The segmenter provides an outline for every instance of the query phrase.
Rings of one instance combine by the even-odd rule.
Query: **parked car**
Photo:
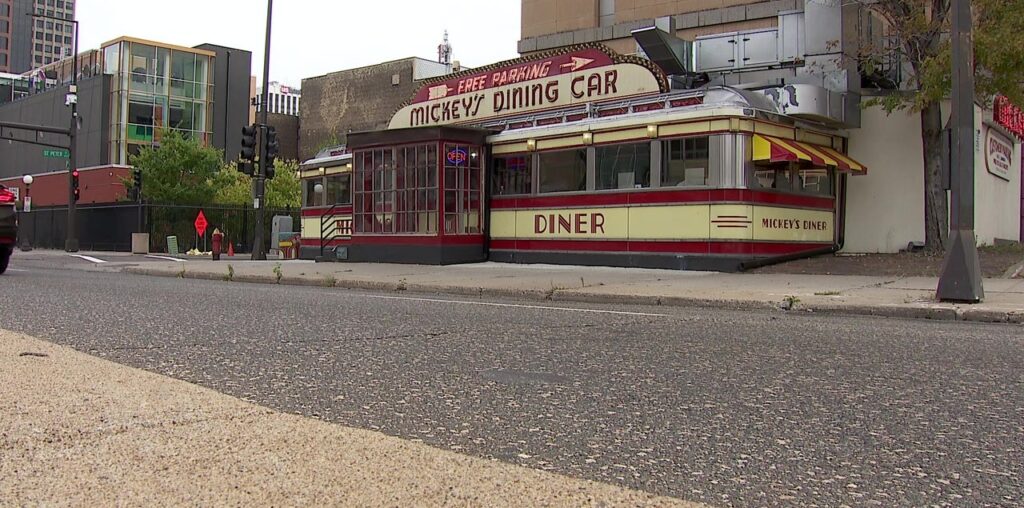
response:
[[[17,216],[15,203],[16,199],[15,195],[6,187],[0,184],[0,274],[5,272],[14,249],[17,236]]]

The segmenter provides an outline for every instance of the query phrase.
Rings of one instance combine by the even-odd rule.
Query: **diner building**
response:
[[[903,91],[909,82],[896,53],[868,66],[853,57],[866,48],[895,43],[870,8],[809,0],[745,1],[733,6],[664,2],[565,2],[524,0],[521,58],[421,81],[384,126],[348,134],[343,144],[301,166],[306,186],[302,256],[312,258],[443,263],[483,260],[729,270],[822,253],[890,253],[921,248],[924,242],[924,154],[919,113],[886,111],[874,100]],[[975,170],[976,232],[979,245],[1020,241],[1024,232],[1021,167],[1024,112],[1001,97],[993,107],[975,107]],[[349,186],[350,193],[316,192],[330,187]]]

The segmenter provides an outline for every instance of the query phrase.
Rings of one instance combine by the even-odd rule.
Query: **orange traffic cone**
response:
[[[231,242],[228,242],[228,246],[227,255],[230,256],[234,256],[234,252],[233,245]]]

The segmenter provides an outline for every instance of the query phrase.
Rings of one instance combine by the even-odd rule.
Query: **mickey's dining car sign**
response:
[[[640,59],[615,55],[603,49],[588,48],[547,57],[515,60],[477,71],[469,71],[446,80],[429,82],[420,89],[410,102],[393,116],[388,128],[417,127],[480,122],[497,118],[593,102],[599,102],[664,92],[667,88],[665,76],[652,67],[643,64]]]

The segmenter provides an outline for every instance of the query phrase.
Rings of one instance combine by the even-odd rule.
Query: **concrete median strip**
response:
[[[376,433],[277,412],[178,380],[119,365],[31,337],[0,330],[0,451],[0,505],[240,505],[443,506],[701,506],[692,503],[462,455]]]

